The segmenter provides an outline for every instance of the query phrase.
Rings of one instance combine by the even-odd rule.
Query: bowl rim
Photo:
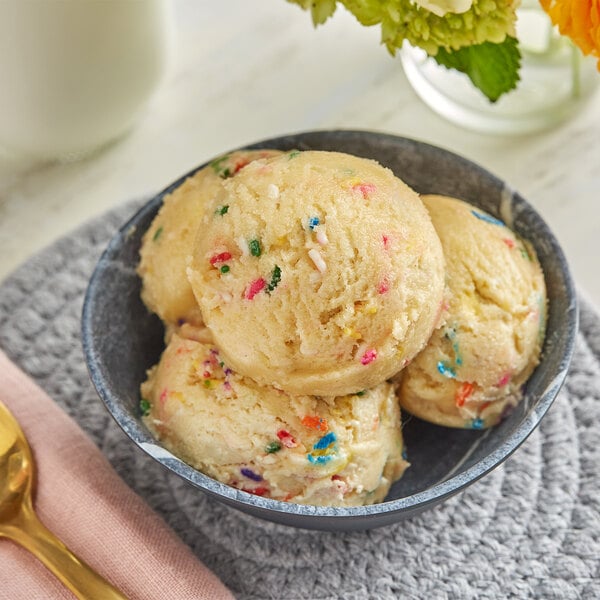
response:
[[[490,472],[505,461],[531,434],[549,409],[565,380],[575,347],[579,316],[576,288],[563,251],[548,225],[534,207],[515,191],[511,191],[513,198],[531,212],[558,263],[570,305],[564,317],[567,334],[558,372],[540,395],[536,405],[498,447],[464,471],[455,473],[423,490],[400,498],[363,506],[341,507],[306,505],[276,500],[255,495],[224,484],[204,474],[166,450],[146,431],[142,424],[126,411],[117,395],[107,388],[97,358],[92,321],[100,281],[106,261],[119,249],[133,226],[143,217],[159,209],[164,197],[178,187],[189,177],[212,162],[212,158],[183,175],[148,200],[116,232],[98,260],[88,284],[83,304],[81,332],[83,349],[91,381],[111,416],[136,446],[169,470],[210,495],[233,506],[241,503],[255,509],[255,514],[280,522],[274,515],[322,520],[329,522],[352,520],[358,517],[373,518],[408,512],[416,512],[444,500],[465,488]],[[239,150],[266,148],[271,144],[284,144],[288,141],[323,135],[342,139],[354,136],[370,136],[373,140],[408,144],[450,157],[498,184],[505,185],[498,177],[478,164],[449,150],[411,138],[369,130],[347,129],[325,129],[293,133],[264,139],[223,152],[219,156]],[[300,146],[297,142],[288,146],[290,150]]]

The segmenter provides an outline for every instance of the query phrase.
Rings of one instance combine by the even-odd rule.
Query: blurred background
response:
[[[163,16],[165,28],[160,61],[152,53],[136,58],[140,73],[156,60],[156,86],[147,103],[141,102],[126,132],[110,144],[83,157],[63,156],[62,162],[2,148],[0,156],[0,279],[33,253],[86,220],[128,200],[152,195],[192,168],[225,151],[272,136],[312,129],[371,129],[422,140],[456,152],[484,166],[520,192],[541,212],[563,245],[578,284],[600,305],[600,284],[597,263],[600,252],[600,209],[597,202],[600,185],[600,95],[596,92],[568,121],[540,133],[506,136],[476,133],[451,124],[427,107],[414,92],[404,74],[399,56],[393,59],[379,43],[379,29],[361,27],[352,16],[340,8],[326,24],[315,29],[308,14],[284,0],[206,2],[197,0],[173,0]],[[107,77],[97,93],[110,102],[118,92]],[[69,93],[59,98],[69,108]],[[77,88],[69,91],[76,98]]]

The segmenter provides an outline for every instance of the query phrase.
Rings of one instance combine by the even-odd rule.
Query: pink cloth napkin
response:
[[[233,596],[210,570],[200,562],[158,515],[153,512],[119,477],[98,449],[76,423],[0,351],[0,398],[18,420],[32,448],[37,470],[37,492],[33,503],[42,522],[73,551],[132,600],[194,599],[231,600]],[[11,541],[0,537],[0,600],[61,599],[72,600],[73,596],[36,558]]]

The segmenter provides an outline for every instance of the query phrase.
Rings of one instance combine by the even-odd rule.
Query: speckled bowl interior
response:
[[[361,529],[382,526],[415,514],[455,494],[497,466],[517,449],[538,424],[550,406],[564,381],[573,351],[577,326],[576,294],[566,261],[557,241],[541,217],[521,196],[483,168],[448,151],[410,139],[366,131],[316,131],[265,140],[246,147],[257,148],[336,150],[374,159],[392,170],[418,192],[444,194],[464,199],[496,216],[533,244],[545,273],[549,302],[547,332],[541,363],[526,385],[524,401],[499,425],[486,431],[460,430],[438,427],[414,418],[405,419],[403,432],[411,466],[401,480],[394,484],[385,502],[363,507],[339,508],[310,506],[279,502],[240,491],[207,477],[163,449],[144,426],[139,411],[139,387],[147,368],[156,363],[163,349],[163,328],[158,318],[148,312],[140,299],[140,281],[135,272],[142,235],[156,214],[164,197],[198,169],[185,175],[151,200],[118,231],[101,257],[89,283],[82,316],[82,335],[85,354],[91,378],[106,407],[134,444],[175,474],[205,492],[230,505],[258,517],[293,526],[327,530]]]

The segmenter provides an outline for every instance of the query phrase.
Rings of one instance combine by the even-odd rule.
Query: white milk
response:
[[[0,0],[0,146],[16,154],[47,158],[76,158],[105,144],[127,131],[160,81],[169,57],[172,25],[169,0]]]

